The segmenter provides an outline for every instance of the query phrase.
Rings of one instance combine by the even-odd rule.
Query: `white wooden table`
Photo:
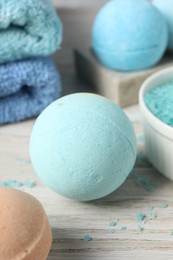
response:
[[[28,149],[29,139],[34,120],[31,120],[17,124],[0,127],[0,183],[12,179],[23,182],[27,180],[36,181],[36,186],[32,188],[27,188],[21,187],[19,188],[31,194],[41,201],[47,213],[53,233],[53,243],[48,260],[145,260],[173,260],[173,183],[158,173],[148,162],[143,155],[144,145],[143,134],[139,109],[137,105],[127,108],[126,112],[133,123],[136,132],[138,143],[138,158],[134,170],[127,180],[119,189],[109,196],[97,201],[85,203],[71,201],[60,196],[43,185],[37,177],[30,162]],[[64,90],[63,94],[79,91],[92,91],[89,87],[76,78],[72,60],[71,49],[67,46],[57,55],[57,62],[62,75]],[[139,212],[146,215],[143,225],[139,223],[136,216]],[[83,238],[86,233],[93,239],[90,241],[84,241]],[[113,221],[117,219],[119,220],[116,226],[111,226]],[[145,230],[140,231],[141,225]]]

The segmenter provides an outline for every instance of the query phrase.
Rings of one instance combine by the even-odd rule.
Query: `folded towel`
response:
[[[36,116],[49,104],[53,101],[60,96],[61,87],[59,75],[55,66],[51,58],[36,58],[34,59],[30,59],[14,62],[7,63],[0,66],[0,124],[10,123],[20,121],[31,117]]]
[[[62,35],[62,27],[61,22],[49,0],[0,0],[0,63],[3,63],[7,61],[12,61],[24,58],[39,56],[45,56],[51,54],[58,49],[61,43]]]

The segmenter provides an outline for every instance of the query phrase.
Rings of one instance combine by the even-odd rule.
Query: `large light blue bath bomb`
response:
[[[162,14],[166,21],[168,26],[169,34],[168,49],[173,51],[173,0],[153,0],[153,3],[158,9]]]
[[[164,53],[167,46],[168,38],[168,29],[165,20],[159,11],[147,0],[114,0],[107,3],[101,10],[96,17],[93,28],[92,39],[92,48],[100,63],[109,68],[114,70],[129,71],[145,69],[155,65],[160,60]]]
[[[58,193],[68,198],[81,201],[87,201],[97,199],[106,196],[118,188],[125,180],[132,169],[136,158],[136,140],[134,131],[131,122],[120,108],[106,98],[93,94],[79,93],[66,96],[54,102],[45,109],[37,119],[32,132],[30,143],[30,151],[32,163],[35,170],[42,181]]]

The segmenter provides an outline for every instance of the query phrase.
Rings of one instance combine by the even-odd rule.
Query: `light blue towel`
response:
[[[49,0],[0,0],[0,63],[26,58],[38,56],[46,56],[51,54],[57,50],[60,46],[62,38],[62,26],[61,22]]]
[[[0,66],[0,125],[7,123],[17,122],[31,117],[36,116],[49,104],[60,96],[61,88],[60,79],[59,74],[51,58],[37,58],[33,59],[30,59],[14,62],[7,63]]]

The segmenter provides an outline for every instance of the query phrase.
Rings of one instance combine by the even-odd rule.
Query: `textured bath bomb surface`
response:
[[[136,140],[134,130],[130,121],[121,109],[112,102],[105,98],[98,95],[86,93],[79,93],[63,97],[49,105],[41,114],[37,119],[32,132],[30,142],[30,151],[32,163],[35,170],[42,181],[58,193],[68,198],[81,201],[87,201],[97,199],[106,196],[118,188],[125,180],[132,169],[136,158]]]
[[[114,0],[107,3],[100,11],[96,17],[93,27],[92,38],[92,49],[99,61],[105,66],[114,70],[129,71],[145,69],[155,65],[162,57],[168,44],[168,29],[165,20],[157,9],[147,0]]]
[[[167,23],[168,27],[169,34],[168,49],[173,51],[173,1],[171,0],[154,0],[152,1],[154,5],[155,6],[156,6],[161,13],[165,19]]]
[[[0,260],[43,260],[47,259],[51,245],[52,239],[52,235],[50,226],[49,226],[46,214],[42,206],[39,201],[30,195],[26,193],[12,188],[0,187]]]

